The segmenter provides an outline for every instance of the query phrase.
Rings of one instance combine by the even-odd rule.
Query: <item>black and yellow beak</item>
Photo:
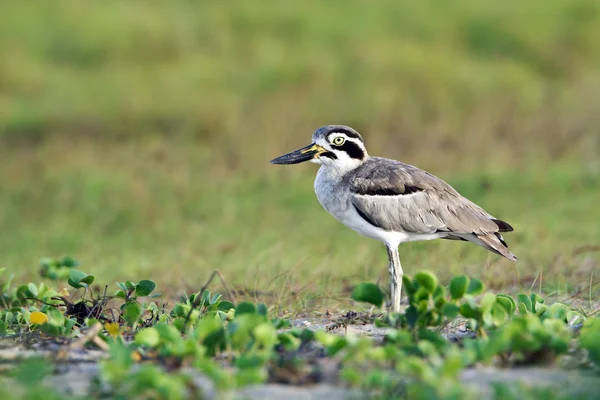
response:
[[[300,163],[311,160],[318,157],[318,156],[327,151],[322,147],[313,143],[313,144],[276,158],[270,161],[271,164],[295,164]]]

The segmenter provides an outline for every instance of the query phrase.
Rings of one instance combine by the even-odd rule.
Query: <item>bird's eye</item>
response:
[[[341,136],[336,136],[338,137],[333,138],[332,143],[337,146],[338,146],[342,145],[345,141],[345,138]]]

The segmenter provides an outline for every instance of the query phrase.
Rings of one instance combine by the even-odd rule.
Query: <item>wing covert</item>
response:
[[[463,197],[444,181],[428,173],[413,166],[392,160],[387,160],[373,157],[361,167],[344,178],[350,188],[352,204],[366,221],[385,230],[415,233],[425,233],[448,232],[484,234],[498,232],[499,228],[493,217],[480,207]]]

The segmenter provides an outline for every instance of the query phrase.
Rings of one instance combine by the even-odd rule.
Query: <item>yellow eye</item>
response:
[[[333,138],[332,142],[333,144],[338,146],[342,145],[345,141],[345,138],[341,136],[336,136],[338,137]]]

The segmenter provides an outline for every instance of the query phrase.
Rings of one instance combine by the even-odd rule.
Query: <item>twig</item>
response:
[[[93,343],[101,349],[105,351],[108,351],[109,349],[109,345],[98,336],[95,336],[92,340]]]
[[[182,332],[186,332],[192,312],[199,306],[202,299],[202,295],[208,287],[210,283],[211,283],[215,276],[218,276],[234,302],[237,303],[237,301],[231,290],[227,284],[222,274],[218,270],[214,270],[207,281],[204,285],[199,292],[199,296],[196,297],[193,304],[192,304],[191,308],[186,317]]]
[[[227,291],[233,302],[237,304],[237,300],[234,294],[234,291],[230,288],[222,274],[221,275],[220,271],[217,270],[215,271],[219,278],[221,282]]]
[[[84,347],[86,343],[94,340],[102,329],[102,325],[100,323],[96,323],[96,324],[89,328],[85,334],[78,339],[73,341],[69,345],[65,347],[60,349],[57,353],[56,358],[63,360],[68,358],[70,352]],[[100,346],[104,351],[108,348],[103,348]]]
[[[51,304],[39,299],[30,297],[26,297],[22,299],[25,300],[34,300],[42,303],[49,306],[56,308],[56,307],[65,306],[68,304],[64,303],[66,304]],[[53,300],[56,299],[58,300],[58,298],[52,298]],[[60,300],[62,300],[61,298]]]
[[[83,336],[74,341],[68,346],[68,350],[70,351],[81,348],[88,342],[90,341],[100,333],[103,327],[101,323],[97,323],[90,327],[87,331]]]
[[[585,288],[580,290],[566,299],[567,300],[571,300],[575,298],[582,293],[587,290],[590,290],[591,293],[591,288],[599,284],[600,284],[600,280],[593,283],[590,282],[590,284],[588,288]]]

